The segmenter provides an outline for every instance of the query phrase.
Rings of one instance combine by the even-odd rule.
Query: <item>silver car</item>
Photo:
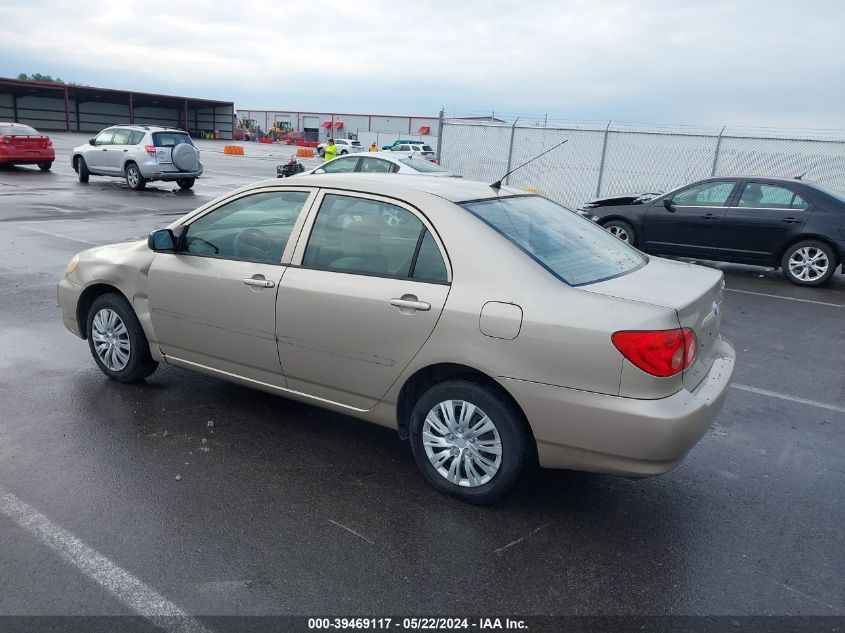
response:
[[[95,248],[74,256],[57,288],[65,327],[88,342],[93,359],[106,376],[125,383],[145,379],[160,362],[190,369],[397,429],[406,438],[424,477],[439,490],[473,503],[492,502],[510,489],[531,465],[640,476],[659,474],[674,468],[706,431],[723,405],[734,366],[734,350],[719,334],[724,311],[722,272],[644,255],[581,216],[537,195],[460,179],[357,174],[352,176],[326,175],[259,182],[237,190],[203,206],[143,240]]]
[[[88,183],[90,175],[124,177],[130,189],[141,190],[151,181],[175,181],[181,189],[190,189],[203,171],[199,152],[188,133],[175,128],[133,125],[108,127],[86,144],[73,149],[71,161],[81,183]]]
[[[453,173],[426,159],[419,156],[398,154],[391,151],[371,152],[349,156],[340,156],[306,172],[302,175],[329,173],[350,173],[354,172],[367,174],[386,173],[392,173],[441,177],[455,177]]]

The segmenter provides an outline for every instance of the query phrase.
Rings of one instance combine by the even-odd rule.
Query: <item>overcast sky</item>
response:
[[[237,108],[306,110],[431,115],[443,107],[465,113],[493,111],[574,119],[687,124],[845,128],[845,3],[841,0],[523,0],[514,2],[469,0],[356,0],[352,1],[146,0],[124,1],[0,0],[0,77],[39,72],[84,84],[235,101]]]

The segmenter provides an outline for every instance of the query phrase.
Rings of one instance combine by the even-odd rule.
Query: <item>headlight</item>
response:
[[[65,272],[65,276],[67,276],[74,272],[79,262],[79,255],[77,254],[71,259],[66,268]]]

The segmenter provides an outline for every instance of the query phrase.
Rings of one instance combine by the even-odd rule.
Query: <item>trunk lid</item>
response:
[[[43,136],[21,135],[10,135],[6,138],[11,138],[11,144],[16,147],[24,149],[46,149],[48,146],[49,137]]]
[[[683,372],[683,385],[690,390],[694,389],[708,373],[715,359],[715,344],[719,337],[723,310],[724,290],[723,275],[720,271],[692,264],[651,257],[647,265],[631,273],[605,281],[580,287],[584,291],[670,308],[676,311],[680,327],[689,327],[695,332],[698,342],[697,358],[691,367]]]

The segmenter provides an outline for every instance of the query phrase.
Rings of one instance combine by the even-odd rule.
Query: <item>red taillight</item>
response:
[[[695,361],[697,350],[697,338],[694,331],[688,328],[653,331],[622,331],[614,333],[611,338],[614,345],[628,360],[640,369],[654,376],[665,377],[673,376],[690,367]]]
[[[6,136],[0,136],[0,144],[8,145],[12,143],[12,139],[10,137]]]
[[[155,157],[156,153],[156,149],[154,145],[145,145],[145,150],[151,157]]]
[[[52,147],[52,141],[49,137],[45,137],[46,145],[46,147]]]

